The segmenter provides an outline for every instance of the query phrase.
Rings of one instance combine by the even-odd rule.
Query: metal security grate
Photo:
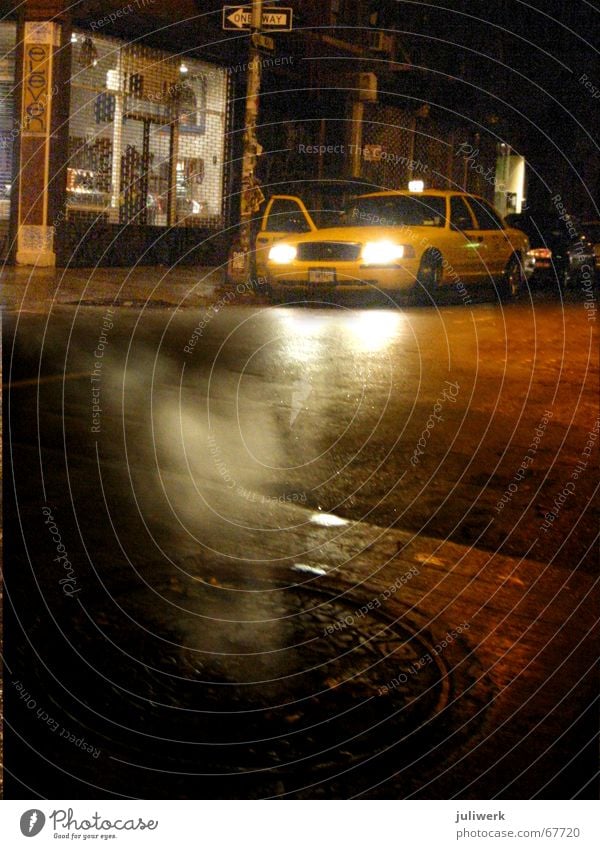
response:
[[[363,130],[362,175],[384,189],[407,189],[410,181],[422,180],[426,188],[449,189],[471,191],[493,200],[493,181],[484,174],[494,173],[496,152],[494,138],[484,133],[474,142],[468,127],[438,118],[434,115],[419,116],[392,106],[369,102],[366,106]]]
[[[366,103],[364,109],[362,175],[383,189],[405,189],[415,170],[414,157],[414,120],[409,113],[395,107],[391,107],[376,103]]]
[[[69,166],[67,179],[68,215],[71,220],[92,216],[115,223],[183,227],[220,227],[223,223],[226,132],[227,132],[228,75],[226,70],[195,59],[181,60],[167,53],[138,44],[128,44],[112,38],[92,36],[77,30],[72,37],[72,62]]]
[[[15,126],[15,100],[14,96],[16,23],[0,23],[0,258],[5,258],[8,248],[8,240],[10,209],[10,199],[13,169],[13,143],[19,129]]]

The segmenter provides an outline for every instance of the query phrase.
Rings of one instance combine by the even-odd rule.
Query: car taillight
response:
[[[535,259],[552,259],[552,251],[547,248],[535,248],[531,249],[527,252],[529,256]]]

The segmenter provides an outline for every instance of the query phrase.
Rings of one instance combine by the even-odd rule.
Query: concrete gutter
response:
[[[43,269],[20,267],[6,267],[0,271],[1,297],[2,308],[9,311],[46,312],[50,307],[62,305],[101,306],[115,304],[121,306],[156,306],[166,308],[192,308],[204,305],[215,298],[215,294],[224,284],[224,269],[217,267],[177,267],[158,267],[66,269],[55,268]]]

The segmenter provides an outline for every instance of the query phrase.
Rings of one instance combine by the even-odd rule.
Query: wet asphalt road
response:
[[[593,631],[596,615],[593,497],[597,486],[597,371],[593,323],[578,299],[432,308],[274,307],[217,293],[201,310],[90,307],[8,317],[3,381],[12,383],[5,407],[5,437],[14,466],[14,495],[8,498],[9,547],[14,554],[7,578],[9,650],[7,760],[14,768],[6,789],[10,796],[304,797],[351,796],[471,798],[592,795],[593,754],[586,745],[594,733]]]

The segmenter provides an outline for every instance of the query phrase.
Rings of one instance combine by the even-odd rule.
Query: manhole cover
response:
[[[247,582],[244,589],[198,583],[180,595],[167,585],[162,593],[170,602],[167,620],[158,621],[156,600],[138,601],[137,619],[144,608],[149,634],[132,642],[131,635],[113,633],[112,638],[135,658],[131,664],[111,664],[108,657],[100,660],[103,673],[139,698],[151,700],[150,709],[139,713],[139,725],[150,732],[209,746],[204,755],[204,766],[215,772],[267,768],[307,759],[322,763],[355,761],[394,740],[408,739],[446,705],[449,691],[447,669],[427,638],[404,620],[392,624],[364,606],[370,603],[333,598],[302,587],[280,589]],[[169,729],[156,727],[166,707],[175,710],[176,723]],[[102,629],[110,635],[111,623],[107,619]],[[131,601],[123,600],[124,606],[131,611]]]
[[[218,647],[215,655],[181,649],[181,667],[201,685],[192,699],[197,708],[218,718],[217,740],[255,745],[269,740],[275,748],[281,746],[287,757],[305,757],[310,751],[319,752],[325,747],[347,746],[346,757],[372,751],[375,738],[388,738],[392,721],[395,738],[408,734],[445,706],[448,690],[446,669],[425,638],[403,623],[390,624],[383,618],[366,615],[359,605],[321,597],[318,593],[290,588],[242,602],[247,610],[266,617],[260,622],[211,622],[211,646]]]
[[[283,587],[243,577],[225,586],[211,578],[165,577],[165,573],[148,588],[114,595],[111,603],[86,603],[87,612],[73,608],[66,627],[76,653],[63,668],[61,686],[80,697],[99,719],[92,721],[94,744],[112,759],[116,771],[110,780],[127,793],[124,777],[132,767],[140,783],[135,795],[150,797],[167,775],[193,797],[259,798],[339,780],[357,769],[392,771],[385,754],[393,749],[393,768],[400,762],[415,762],[449,735],[452,672],[443,653],[437,653],[430,637],[405,615],[394,621],[386,618],[363,590],[360,599],[300,586]],[[58,713],[65,696],[45,683],[51,713]],[[339,792],[346,797],[356,790],[350,777]]]

